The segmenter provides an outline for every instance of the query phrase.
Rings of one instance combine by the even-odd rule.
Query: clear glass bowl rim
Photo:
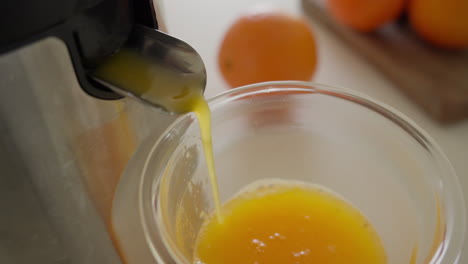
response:
[[[403,129],[427,149],[439,166],[442,173],[439,176],[439,192],[445,214],[445,230],[444,237],[434,255],[429,257],[429,264],[451,264],[458,263],[462,250],[465,234],[465,204],[460,184],[452,166],[448,159],[434,140],[422,129],[415,123],[399,111],[358,92],[319,83],[298,81],[273,81],[248,85],[228,90],[213,97],[208,102],[212,111],[238,98],[257,93],[291,91],[306,93],[315,93],[326,94],[356,103],[378,113]],[[155,220],[155,210],[149,210],[148,202],[154,197],[154,188],[144,188],[149,185],[154,186],[154,179],[150,179],[147,172],[148,162],[153,154],[158,151],[161,142],[167,134],[184,120],[184,115],[175,120],[161,135],[152,148],[145,162],[139,187],[139,195],[138,200],[141,223],[143,230],[147,231],[156,229],[165,235]],[[165,263],[158,255],[156,243],[150,232],[145,232],[145,238],[152,252],[161,263]]]

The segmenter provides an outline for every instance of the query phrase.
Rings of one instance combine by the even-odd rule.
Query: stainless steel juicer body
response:
[[[0,263],[13,264],[97,263],[102,264],[120,263],[119,256],[113,245],[108,224],[113,193],[121,172],[140,141],[150,129],[163,129],[173,117],[165,116],[126,99],[113,100],[121,97],[89,80],[87,73],[101,58],[109,55],[123,43],[134,23],[143,23],[150,26],[157,26],[151,1],[99,0],[49,0],[45,1],[26,1],[29,6],[12,1],[5,2],[0,13],[0,88]],[[140,12],[140,18],[134,18],[134,13],[139,7],[149,12]]]

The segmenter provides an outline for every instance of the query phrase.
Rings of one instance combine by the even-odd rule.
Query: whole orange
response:
[[[373,31],[385,24],[398,18],[402,13],[406,5],[407,0],[327,0],[327,7],[331,15],[340,22],[356,30],[363,32],[368,32]]]
[[[303,18],[291,15],[278,10],[264,9],[250,12],[238,18],[230,27],[226,33],[220,47],[218,58],[219,67],[224,78],[231,87],[236,87],[249,84],[267,81],[288,80],[301,80],[306,81],[311,79],[315,71],[317,63],[317,55],[315,39],[310,27]]]
[[[411,0],[409,6],[408,12],[410,22],[414,30],[423,38],[436,46],[453,49],[468,48],[468,0]]]

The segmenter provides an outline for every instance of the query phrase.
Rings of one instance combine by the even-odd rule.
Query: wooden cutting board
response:
[[[417,37],[403,18],[393,25],[386,26],[379,31],[371,34],[359,33],[336,22],[328,13],[322,0],[302,0],[303,9],[305,14],[322,24],[347,44],[363,56],[378,69],[384,73],[396,86],[433,118],[442,123],[453,123],[468,118],[468,51],[446,51],[438,49],[427,44]]]

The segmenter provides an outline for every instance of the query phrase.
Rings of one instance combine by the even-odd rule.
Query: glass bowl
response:
[[[462,194],[456,177],[448,160],[431,138],[414,123],[397,111],[357,93],[324,85],[302,82],[268,82],[230,90],[209,100],[212,116],[213,144],[221,198],[224,202],[251,182],[264,179],[291,179],[321,185],[336,192],[360,210],[369,220],[381,238],[390,264],[457,263],[461,251],[465,229],[465,212]],[[113,222],[115,237],[122,255],[130,263],[169,263],[192,264],[193,247],[200,227],[205,218],[214,211],[214,206],[200,138],[198,123],[194,114],[190,113],[180,117],[161,135],[148,138],[136,153],[123,175],[116,194],[113,213]]]

